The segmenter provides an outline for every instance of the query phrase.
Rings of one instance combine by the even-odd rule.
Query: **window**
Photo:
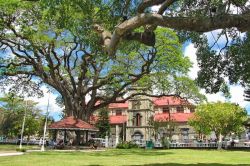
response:
[[[116,110],[116,116],[118,116],[122,115],[122,110]]]
[[[177,108],[177,113],[184,113],[184,107],[180,106],[178,107]]]
[[[170,112],[170,108],[168,107],[163,107],[163,113],[169,113]]]
[[[141,120],[142,116],[138,113],[133,117],[133,126],[141,126]]]
[[[141,116],[138,112],[138,114],[136,114],[136,126],[141,126]]]

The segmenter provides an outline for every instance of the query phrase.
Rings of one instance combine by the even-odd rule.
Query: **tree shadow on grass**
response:
[[[170,155],[174,153],[171,152],[155,150],[133,150],[129,149],[129,150],[110,151],[104,152],[100,152],[90,153],[87,155],[94,156],[126,156],[131,155],[135,156],[133,155],[146,156],[155,156],[166,155]]]
[[[212,163],[202,163],[192,164],[188,164],[172,163],[149,163],[151,164],[147,164],[139,165],[141,164],[133,165],[123,165],[126,166],[250,166],[250,164],[228,164]],[[87,166],[105,166],[103,165],[97,165],[99,164],[94,165],[96,164],[92,164]]]
[[[151,163],[149,164],[145,164],[139,165],[141,164],[135,165],[123,165],[126,166],[250,166],[250,164],[229,164],[213,163],[202,163],[192,164],[188,164],[172,163]]]

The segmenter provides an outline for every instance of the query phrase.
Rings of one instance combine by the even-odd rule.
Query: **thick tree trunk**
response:
[[[70,98],[66,96],[63,96],[65,108],[65,112],[64,112],[66,116],[74,116],[73,112],[74,110],[72,103]]]
[[[85,107],[87,106],[82,106],[82,101],[79,99],[78,99],[67,97],[66,96],[64,101],[65,107],[65,112],[66,116],[75,116],[73,117],[78,118],[87,122],[89,122],[90,118],[92,112],[91,111],[92,109]]]

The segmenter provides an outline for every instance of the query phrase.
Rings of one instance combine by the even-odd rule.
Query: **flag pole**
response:
[[[48,101],[46,115],[45,119],[44,130],[42,142],[41,151],[45,151],[44,145],[45,141],[46,130],[47,126],[47,121],[49,110],[49,106],[50,92],[49,93]]]
[[[23,136],[25,124],[26,118],[27,105],[27,101],[26,99],[25,110],[24,116],[23,120],[21,134],[21,138],[20,142],[19,149],[22,149]]]

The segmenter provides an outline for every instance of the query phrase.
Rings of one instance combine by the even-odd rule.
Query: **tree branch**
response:
[[[177,30],[181,30],[201,32],[206,32],[218,29],[223,29],[235,27],[242,31],[246,31],[250,30],[250,12],[242,15],[226,14],[222,15],[218,15],[212,18],[210,17],[172,17],[164,16],[157,14],[152,14],[146,13],[148,14],[140,14],[128,20],[117,26],[112,36],[111,40],[110,42],[110,38],[106,46],[108,48],[108,52],[110,56],[115,56],[117,46],[121,38],[128,32],[145,25],[156,25],[164,27],[172,28]]]
[[[174,3],[175,2],[179,0],[167,0],[163,3],[162,4],[159,10],[158,9],[158,14],[162,15],[168,7]]]

